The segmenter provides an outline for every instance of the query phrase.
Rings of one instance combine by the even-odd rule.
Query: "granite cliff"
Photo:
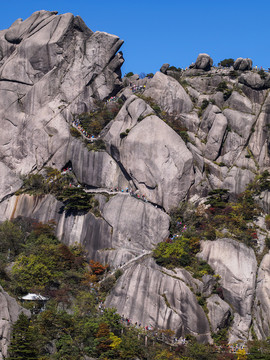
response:
[[[256,199],[262,208],[258,222],[258,238],[256,246],[252,248],[235,239],[220,235],[215,241],[201,240],[201,250],[197,256],[206,261],[219,277],[224,297],[220,297],[211,291],[213,276],[207,275],[200,279],[195,278],[185,269],[168,270],[156,264],[151,255],[152,250],[169,236],[170,212],[181,203],[189,201],[196,206],[203,203],[212,189],[228,189],[230,198],[235,199],[258,175],[269,169],[270,75],[252,70],[252,61],[238,58],[233,68],[212,67],[213,62],[209,55],[203,54],[186,70],[180,70],[165,64],[153,77],[141,79],[136,75],[121,79],[122,54],[119,50],[123,42],[116,36],[101,32],[92,32],[81,19],[70,14],[59,15],[55,12],[40,11],[23,21],[19,18],[9,29],[0,31],[0,121],[1,125],[0,146],[0,221],[22,216],[44,222],[55,219],[57,235],[61,241],[69,245],[77,242],[83,245],[89,257],[116,268],[122,265],[123,273],[107,297],[106,306],[116,307],[119,313],[141,324],[173,329],[178,336],[194,335],[201,341],[212,341],[211,335],[226,326],[228,317],[233,318],[229,325],[229,342],[251,339],[252,331],[260,339],[268,337],[270,329],[268,284],[269,252],[264,243],[269,233],[263,217],[269,212],[270,202],[267,189],[259,194]],[[23,185],[23,179],[30,174],[43,173],[46,166],[63,171],[67,164],[71,167],[73,176],[81,187],[94,194],[99,203],[100,217],[92,213],[68,216],[60,211],[62,203],[51,194],[39,196],[17,193]],[[102,140],[105,148],[97,151],[87,149],[83,136],[73,137],[70,130],[77,115],[98,111],[98,106],[102,101],[108,108],[114,103],[108,99],[114,96],[123,103],[120,110],[93,141]],[[17,319],[15,315],[0,319],[0,330],[8,341],[9,331],[3,330],[7,323]],[[207,299],[207,313],[197,301],[197,293],[204,294]],[[3,356],[6,354],[6,343],[1,343]],[[130,196],[131,189],[137,196]]]

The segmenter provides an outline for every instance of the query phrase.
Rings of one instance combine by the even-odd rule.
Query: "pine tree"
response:
[[[35,347],[35,336],[33,330],[31,326],[31,321],[25,314],[21,313],[16,323],[14,324],[13,329],[11,343],[9,349],[9,356],[7,360],[37,360],[37,350]]]

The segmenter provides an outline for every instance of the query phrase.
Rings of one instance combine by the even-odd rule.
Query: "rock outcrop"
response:
[[[220,282],[223,292],[224,300],[229,303],[234,310],[234,326],[231,328],[229,341],[232,343],[240,339],[248,339],[249,335],[249,330],[252,318],[252,305],[255,289],[257,263],[254,251],[243,244],[231,239],[224,238],[213,241],[203,241],[201,245],[202,249],[198,256],[209,263],[215,271],[221,278]],[[219,316],[214,319],[218,322]]]
[[[213,67],[213,61],[209,55],[201,54],[188,70],[168,70],[169,64],[164,64],[154,77],[141,79],[137,74],[121,80],[122,53],[118,52],[123,42],[117,36],[88,29],[81,18],[68,14],[59,15],[55,12],[39,11],[24,21],[19,19],[9,29],[0,31],[0,145],[0,221],[21,216],[44,222],[55,219],[57,235],[62,242],[70,245],[78,242],[84,246],[88,257],[110,264],[112,268],[122,267],[123,272],[106,300],[106,306],[115,306],[119,312],[135,322],[174,330],[178,336],[194,335],[201,341],[211,341],[211,333],[229,327],[229,342],[249,339],[251,323],[258,338],[264,339],[269,336],[270,321],[269,316],[268,276],[269,254],[265,255],[258,269],[254,250],[239,242],[228,238],[201,242],[201,252],[197,255],[214,269],[215,275],[204,275],[201,280],[195,279],[191,272],[180,268],[173,271],[158,266],[151,257],[152,250],[169,236],[170,212],[182,202],[191,200],[196,204],[203,203],[210,190],[223,188],[228,189],[231,197],[236,198],[259,173],[270,169],[269,125],[270,121],[270,75],[252,70],[252,60],[239,58],[234,62],[234,70]],[[50,195],[31,196],[27,194],[16,196],[15,192],[22,187],[24,176],[37,173],[44,174],[47,166],[60,170],[69,163],[73,176],[83,189],[93,193],[99,204],[99,213],[73,214],[69,216],[62,211],[63,204]],[[86,137],[72,137],[70,129],[74,117],[91,111],[91,116],[100,108],[109,110],[116,100],[122,103],[121,109],[90,144]],[[6,313],[0,327],[2,354],[6,354],[10,331],[8,326],[22,310],[18,307],[9,318]],[[257,253],[263,254],[267,233],[262,213],[259,222]],[[267,189],[256,198],[266,213],[270,211],[270,198]],[[2,290],[0,302],[7,308],[13,302]],[[218,276],[222,294],[214,294]],[[205,299],[204,309],[199,305],[196,293]],[[94,146],[97,139],[103,143],[102,151]],[[207,317],[204,311],[207,307],[209,313]]]
[[[7,356],[8,351],[8,347],[10,340],[12,328],[12,324],[14,324],[18,319],[19,315],[23,312],[25,315],[30,316],[30,311],[25,309],[18,304],[15,299],[10,296],[5,292],[0,285],[0,360],[4,360]]]
[[[241,58],[241,57],[236,59],[233,65],[233,68],[236,70],[244,71],[248,70],[252,70],[252,60],[248,58]]]
[[[270,296],[269,295],[269,286],[270,276],[269,271],[270,257],[269,253],[264,256],[264,257],[260,265],[258,272],[257,278],[256,299],[255,297],[254,316],[255,319],[254,324],[254,328],[256,335],[259,339],[266,339],[269,335],[269,327],[270,323],[269,312],[269,305],[270,307],[269,300]]]
[[[158,71],[150,81],[143,95],[153,98],[164,110],[170,114],[176,114],[187,113],[191,111],[193,107],[192,101],[188,95],[178,81]]]
[[[17,190],[21,185],[20,175],[26,174],[35,169],[41,169],[46,163],[60,168],[65,165],[65,155],[70,141],[69,124],[73,113],[79,113],[89,110],[93,105],[94,99],[104,99],[116,90],[121,85],[120,68],[123,62],[122,56],[117,52],[123,42],[116,36],[98,32],[94,33],[88,29],[80,17],[75,17],[71,14],[58,15],[54,12],[38,11],[23,22],[18,22],[9,29],[0,31],[0,42],[2,57],[0,64],[0,89],[1,93],[0,114],[2,132],[0,137],[1,149],[1,172],[6,180],[0,187],[0,199]]]
[[[128,266],[128,267],[118,281],[114,289],[108,297],[106,301],[106,306],[115,307],[119,312],[133,321],[140,323],[144,326],[157,326],[164,329],[169,328],[175,331],[177,337],[182,336],[188,333],[193,335],[203,342],[210,341],[210,328],[205,313],[198,304],[196,297],[190,289],[185,278],[185,272],[176,275],[172,272],[168,271],[165,273],[160,267],[155,264],[154,260],[146,257],[145,259],[140,259],[137,264],[135,262]]]
[[[208,54],[202,53],[203,54],[199,54],[195,63],[195,64],[194,68],[203,70],[208,71],[210,70],[212,65],[213,65],[213,60]]]

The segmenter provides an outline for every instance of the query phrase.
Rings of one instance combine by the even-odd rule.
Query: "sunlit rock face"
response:
[[[253,70],[250,59],[237,59],[233,68],[216,68],[209,54],[200,54],[196,62],[187,70],[172,69],[168,64],[152,77],[142,79],[136,74],[129,78],[121,79],[122,54],[118,52],[123,42],[117,36],[89,29],[80,17],[69,14],[59,15],[55,12],[39,11],[24,21],[18,19],[9,29],[0,31],[0,221],[21,216],[44,222],[55,220],[57,238],[69,245],[80,243],[85,249],[87,257],[110,265],[112,269],[121,267],[123,273],[107,297],[106,306],[116,307],[119,313],[142,325],[174,330],[177,336],[194,335],[201,342],[212,342],[211,333],[228,327],[229,342],[251,339],[251,326],[260,340],[269,337],[269,305],[268,282],[269,254],[258,264],[254,250],[228,236],[214,241],[202,241],[198,257],[210,264],[217,276],[207,275],[198,281],[193,273],[181,268],[170,270],[158,266],[152,258],[152,252],[158,243],[167,239],[170,232],[170,211],[189,199],[199,205],[212,189],[227,189],[233,199],[241,193],[257,174],[269,169],[270,74],[261,75]],[[92,192],[99,203],[99,213],[67,214],[62,211],[63,204],[50,194],[35,196],[27,194],[14,195],[21,188],[24,176],[39,172],[43,174],[47,166],[61,170],[68,162],[72,168],[72,174],[81,187]],[[99,135],[104,144],[103,150],[90,151],[82,137],[75,138],[70,135],[70,127],[75,116],[87,112],[94,112],[101,100],[103,104],[114,95],[122,101],[122,108],[102,130]],[[4,315],[0,323],[0,346],[4,355],[8,345],[11,325],[16,319],[8,309],[12,302],[2,291],[0,301]],[[265,239],[269,234],[264,221],[265,214],[260,215],[260,252],[264,251]],[[270,203],[269,193],[267,189],[256,198],[265,212],[269,212]],[[215,291],[217,280],[223,294],[222,299]],[[200,296],[206,297],[204,307],[197,302]],[[16,314],[23,310],[17,306]]]
[[[2,131],[0,136],[1,152],[1,168],[0,199],[18,189],[21,185],[20,175],[41,168],[46,164],[60,168],[65,165],[67,152],[72,142],[69,131],[69,125],[74,114],[88,111],[93,105],[93,99],[103,99],[107,97],[121,85],[120,70],[123,60],[118,51],[123,42],[116,36],[100,32],[93,33],[84,23],[80,17],[76,17],[69,13],[60,15],[55,12],[38,11],[24,21],[17,20],[9,29],[0,31],[0,50],[1,55],[0,68],[0,122]],[[87,161],[84,156],[82,160],[83,164]],[[83,181],[86,176],[82,174]]]

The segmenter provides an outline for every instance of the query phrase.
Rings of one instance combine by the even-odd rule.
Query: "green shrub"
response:
[[[126,132],[121,132],[120,135],[121,140],[122,139],[128,135]]]
[[[180,72],[183,70],[181,68],[177,68],[174,66],[168,66],[170,67],[166,70],[169,71],[175,71]]]
[[[118,278],[120,278],[122,276],[123,272],[121,269],[117,269],[114,274],[116,280],[118,280]]]
[[[24,177],[23,179],[23,183],[22,187],[24,191],[25,192],[26,192],[33,195],[39,195],[48,193],[49,186],[48,185],[44,178],[41,174],[28,174],[30,175]]]
[[[270,248],[270,238],[268,237],[266,237],[265,240],[265,245],[269,250]]]
[[[126,77],[130,77],[134,75],[134,73],[133,72],[129,72],[124,76]]]
[[[204,99],[200,108],[198,112],[198,115],[200,118],[203,112],[207,107],[209,105],[209,101],[206,99]]]
[[[227,83],[225,81],[221,81],[217,87],[217,91],[219,91],[223,92],[228,89]]]
[[[231,95],[233,91],[233,89],[226,89],[223,93],[223,97],[224,101],[228,100]]]
[[[261,79],[264,79],[262,80],[266,79],[267,75],[264,70],[262,70],[262,69],[258,71],[259,76],[260,74]]]
[[[239,73],[235,70],[231,70],[229,73],[229,77],[233,79],[237,78],[239,75]]]
[[[199,298],[198,296],[198,304],[203,307],[204,306],[206,305],[206,299],[204,297],[200,296]]]
[[[78,138],[82,137],[81,136],[81,135],[80,131],[75,128],[72,126],[70,126],[70,133],[73,137]]]
[[[208,195],[208,199],[206,202],[206,204],[208,204],[212,206],[213,207],[220,208],[224,208],[228,205],[227,204],[229,197],[228,190],[226,189],[215,189],[211,191],[210,191]]]
[[[115,283],[115,279],[116,280],[114,276],[109,276],[107,277],[101,282],[100,287],[101,292],[106,293],[108,293],[113,287]]]
[[[206,109],[209,104],[209,101],[206,99],[205,98],[202,102],[201,108],[202,110]]]
[[[98,139],[92,142],[90,142],[86,140],[85,141],[86,146],[89,151],[101,151],[106,150],[106,146],[105,142],[101,139]]]
[[[89,211],[92,207],[93,203],[91,202],[94,200],[93,195],[90,194],[85,192],[82,188],[67,188],[60,192],[62,193],[57,195],[57,199],[65,204],[63,210],[67,212],[74,213],[83,213]]]
[[[233,66],[234,62],[234,59],[230,58],[226,59],[225,59],[218,63],[218,65],[222,66],[223,67],[229,67]]]
[[[270,229],[270,216],[268,213],[265,217],[265,221],[266,227],[269,231]]]
[[[75,120],[79,120],[79,121],[83,128],[89,135],[93,135],[97,137],[101,131],[111,120],[115,118],[121,108],[123,104],[122,98],[117,100],[119,101],[107,104],[102,102],[96,102],[96,110],[92,112],[88,112],[79,114],[75,116]]]
[[[187,238],[183,236],[181,238],[177,238],[174,242],[163,242],[159,243],[153,253],[153,257],[155,258],[157,263],[162,266],[168,267],[174,267],[181,266],[185,267],[191,265],[196,253],[199,251],[199,239],[194,237],[190,238]]]

